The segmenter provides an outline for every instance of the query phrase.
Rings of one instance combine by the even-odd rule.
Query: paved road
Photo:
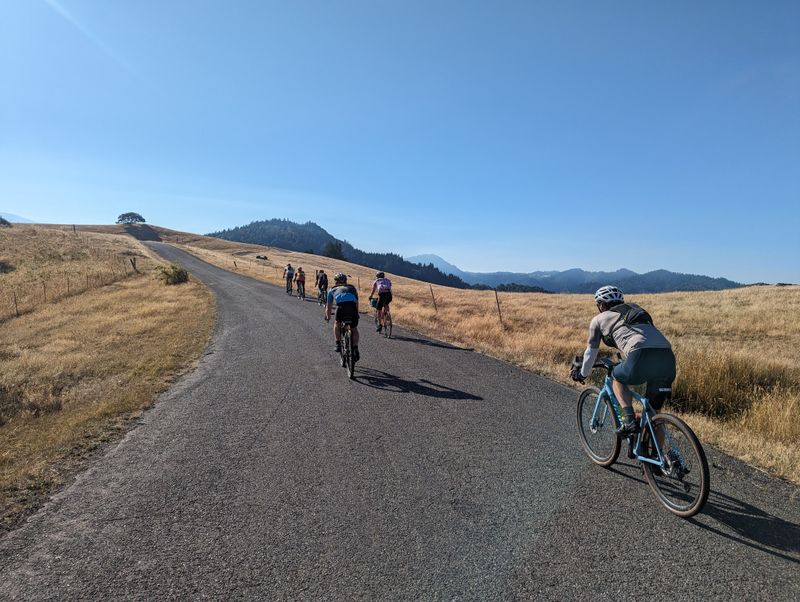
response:
[[[365,328],[356,382],[347,381],[333,354],[330,332],[315,304],[294,300],[275,287],[217,269],[166,245],[154,245],[165,257],[179,260],[213,288],[218,298],[220,324],[199,368],[171,389],[129,435],[19,529],[0,540],[0,599],[474,599],[765,599],[800,600],[800,514],[798,489],[766,476],[726,456],[712,452],[713,490],[705,513],[692,521],[676,519],[659,507],[637,469],[623,462],[613,471],[592,466],[582,454],[573,428],[574,391],[499,361],[406,332],[387,342]]]

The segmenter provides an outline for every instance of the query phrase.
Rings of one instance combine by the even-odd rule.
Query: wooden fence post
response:
[[[235,269],[239,270],[238,269],[238,266],[236,261],[235,260],[233,261]]]
[[[438,309],[437,304],[435,298],[434,292],[432,288],[432,285],[429,284],[430,291],[434,306],[436,312],[438,313]]]
[[[498,293],[496,289],[494,289],[496,299],[496,303],[499,317],[501,326],[504,330],[505,328],[504,324],[503,322],[501,310],[499,302],[499,298]]]
[[[43,292],[44,301],[46,304],[47,300],[47,295],[46,286],[46,282],[42,282]]]
[[[88,292],[89,288],[89,275],[87,272],[86,277],[86,289]]]
[[[19,317],[19,312],[16,291],[12,291],[16,317]]]
[[[70,280],[68,274],[66,277],[67,292],[67,296],[71,295],[70,294]]]

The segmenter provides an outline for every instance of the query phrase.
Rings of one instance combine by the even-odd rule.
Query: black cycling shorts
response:
[[[673,351],[668,348],[646,348],[633,350],[626,358],[624,362],[615,367],[612,374],[615,380],[626,385],[639,385],[646,382],[648,386],[646,395],[651,402],[655,409],[659,410],[665,399],[671,396],[671,385],[676,375],[676,363]]]
[[[358,327],[359,315],[357,309],[357,303],[353,302],[345,302],[338,305],[335,318],[336,322],[350,321],[353,327]]]
[[[376,307],[377,309],[381,309],[385,306],[389,305],[392,300],[392,295],[391,291],[379,293],[378,297],[378,301]]]

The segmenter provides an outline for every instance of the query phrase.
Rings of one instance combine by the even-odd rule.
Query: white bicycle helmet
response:
[[[596,303],[602,303],[600,302],[609,303],[618,301],[620,302],[624,302],[624,297],[621,290],[615,286],[610,285],[606,285],[597,290],[595,294],[595,299]]]
[[[347,276],[343,273],[339,272],[341,273],[337,273],[334,277],[334,281],[337,282],[347,282]]]

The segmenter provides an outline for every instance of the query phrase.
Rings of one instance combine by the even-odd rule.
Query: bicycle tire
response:
[[[387,305],[384,310],[384,334],[385,338],[390,339],[392,335],[392,321],[391,314]]]
[[[355,366],[352,344],[352,338],[351,329],[348,327],[345,332],[346,363],[346,366],[349,380],[354,378],[354,364]]]
[[[702,446],[695,434],[683,420],[670,414],[657,414],[652,420],[654,430],[661,425],[668,431],[668,441],[664,442],[669,449],[662,449],[662,454],[667,454],[673,449],[677,449],[679,460],[667,475],[660,467],[646,462],[642,462],[643,470],[647,481],[656,497],[665,508],[679,517],[688,518],[695,515],[703,509],[710,491],[710,474],[707,459]],[[642,436],[642,450],[646,451],[652,448],[652,439],[647,428]],[[685,439],[679,449],[673,436],[679,434]],[[694,475],[691,480],[687,479],[687,475]],[[671,432],[668,425],[675,429]]]
[[[605,397],[602,403],[606,405],[605,421],[592,432],[591,420],[596,400],[601,391],[595,387],[588,387],[580,393],[577,404],[576,423],[579,437],[585,452],[593,463],[603,467],[608,467],[615,463],[618,458],[621,447],[621,438],[615,433],[616,425],[614,418],[614,410],[609,399]]]

